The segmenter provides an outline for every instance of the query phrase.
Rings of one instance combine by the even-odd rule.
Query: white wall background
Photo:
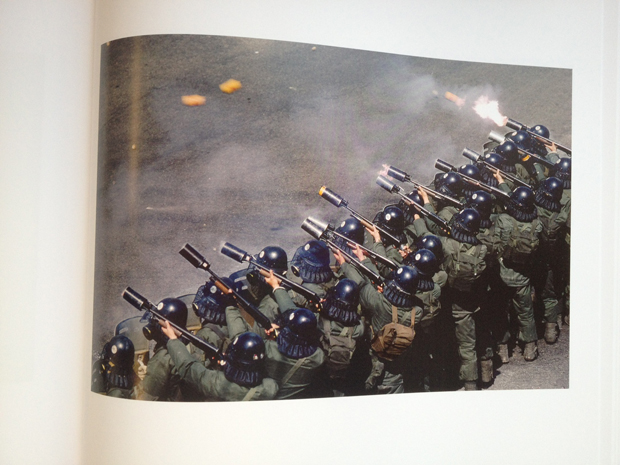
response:
[[[618,31],[618,0],[433,1],[259,1],[180,0],[57,1],[1,0],[0,5],[0,307],[0,464],[189,463],[199,461],[235,463],[360,463],[414,461],[425,464],[468,463],[618,463],[620,360],[620,318],[614,313],[618,232],[615,218],[618,139]],[[109,399],[89,392],[90,339],[92,310],[96,160],[96,115],[99,45],[113,39],[134,35],[166,33],[226,35],[304,42],[445,59],[573,68],[573,148],[575,152],[573,242],[573,277],[570,390],[474,392],[254,404],[156,404]],[[326,414],[352,418],[346,430],[324,421]],[[371,426],[395,417],[394,425],[384,430]]]

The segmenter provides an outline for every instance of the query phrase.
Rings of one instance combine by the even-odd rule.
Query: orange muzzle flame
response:
[[[473,108],[476,113],[480,116],[485,119],[490,119],[494,122],[499,126],[505,126],[508,119],[508,117],[502,115],[499,111],[498,101],[494,100],[489,100],[487,96],[480,96],[475,103]]]

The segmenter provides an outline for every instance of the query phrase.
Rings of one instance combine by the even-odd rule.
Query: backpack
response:
[[[460,291],[468,292],[472,290],[474,285],[479,279],[486,268],[485,254],[482,253],[483,243],[473,246],[469,244],[461,243],[455,240],[449,240],[445,242],[447,251],[446,269],[448,276],[448,285],[452,288],[456,289]]]
[[[424,327],[428,325],[437,317],[439,312],[441,309],[441,301],[434,296],[434,289],[429,291],[422,292],[420,293],[416,293],[416,297],[418,297],[423,303],[423,315],[421,319],[420,324]]]
[[[546,246],[551,248],[555,246],[560,238],[563,225],[563,223],[557,221],[560,212],[553,212],[550,217],[539,216],[540,221],[543,227],[540,239],[540,242]]]
[[[329,321],[325,319],[323,320],[324,334],[321,340],[323,348],[326,354],[326,359],[325,364],[329,374],[330,378],[344,378],[354,352],[356,347],[356,341],[352,339],[354,327],[344,327],[341,331],[339,335],[332,335]]]
[[[493,225],[484,233],[480,232],[477,236],[478,240],[487,247],[487,263],[496,258],[501,242],[500,238],[495,234],[495,225]]]
[[[532,222],[524,223],[518,223],[516,219],[510,217],[513,224],[508,242],[503,252],[502,257],[504,261],[510,264],[523,265],[530,265],[533,259],[534,253],[538,248],[540,241],[536,230],[539,220],[535,218]]]
[[[396,306],[392,305],[392,322],[385,325],[374,335],[371,341],[371,348],[376,352],[378,356],[389,361],[393,360],[403,353],[412,344],[415,334],[414,328],[415,318],[415,312],[412,308],[411,321],[411,326],[406,326],[398,323],[398,315]]]

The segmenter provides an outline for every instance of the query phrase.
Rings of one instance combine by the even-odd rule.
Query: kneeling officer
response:
[[[228,347],[221,363],[222,371],[207,368],[191,356],[182,342],[177,339],[177,335],[172,327],[166,322],[162,322],[162,332],[170,339],[167,343],[167,349],[182,380],[190,385],[204,396],[204,400],[231,401],[266,400],[274,399],[278,391],[278,385],[273,379],[264,377],[265,345],[261,337],[254,333],[246,332],[237,336]]]

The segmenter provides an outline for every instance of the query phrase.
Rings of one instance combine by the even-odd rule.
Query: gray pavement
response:
[[[280,245],[292,256],[296,248],[311,238],[299,227],[309,214],[336,223],[349,216],[317,196],[323,184],[346,198],[352,207],[370,218],[386,204],[398,201],[374,184],[383,164],[395,165],[426,184],[433,177],[436,157],[457,165],[468,162],[460,153],[465,146],[481,152],[490,130],[508,132],[475,114],[470,107],[481,94],[499,101],[501,113],[529,125],[541,123],[550,128],[552,137],[571,146],[571,70],[437,60],[295,43],[207,36],[148,36],[114,41],[102,48],[95,280],[93,350],[98,350],[111,336],[116,323],[138,313],[119,297],[128,285],[155,302],[167,296],[194,293],[207,277],[177,254],[186,241],[198,248],[221,276],[239,270],[241,266],[218,252],[223,242],[230,242],[254,254],[267,245]],[[554,375],[538,373],[547,354],[543,349],[540,361],[524,366],[518,362],[503,366],[493,389],[568,387],[568,337],[552,348],[557,359],[549,369]],[[189,107],[181,104],[181,95],[206,95],[205,106]],[[244,86],[233,94],[224,94],[217,86],[232,77]],[[467,100],[462,109],[442,97],[447,90]]]

